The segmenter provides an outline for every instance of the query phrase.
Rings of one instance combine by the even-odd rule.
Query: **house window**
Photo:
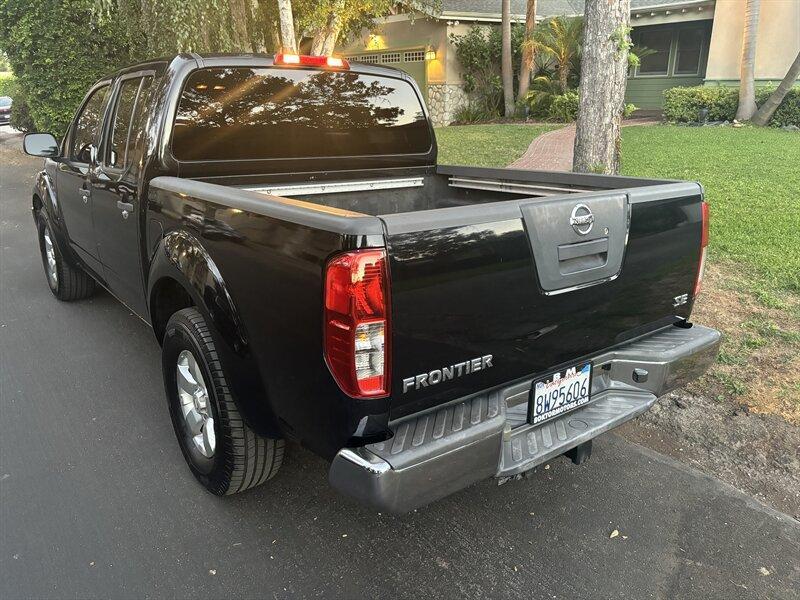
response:
[[[375,54],[370,54],[372,55],[362,55],[357,59],[361,62],[374,64],[379,62],[379,56]]]
[[[425,50],[419,50],[417,51],[408,51],[404,52],[404,62],[423,62],[425,59]]]
[[[641,63],[638,69],[638,75],[667,75],[668,71],[670,52],[672,37],[672,31],[668,29],[660,29],[656,30],[643,30],[639,32],[638,41],[638,46],[643,46],[655,52],[641,58]]]
[[[680,75],[693,75],[698,74],[703,43],[704,33],[702,29],[682,29],[678,34],[676,61],[675,66],[674,73]]]

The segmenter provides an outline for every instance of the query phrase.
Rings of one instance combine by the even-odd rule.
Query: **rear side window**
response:
[[[192,161],[291,158],[314,158],[422,153],[428,152],[432,144],[427,121],[419,99],[410,83],[399,79],[363,75],[348,71],[320,71],[316,70],[227,68],[198,70],[188,78],[177,112],[172,143],[172,154],[179,160]]]
[[[146,130],[148,113],[147,111],[150,104],[153,80],[155,80],[151,75],[143,78],[137,101],[132,118],[131,130],[129,135],[129,139],[126,163],[130,168],[130,173],[134,175],[138,174],[140,168],[146,140]]]
[[[108,153],[108,166],[121,169],[125,164],[125,155],[132,116],[141,81],[140,77],[124,80],[121,84],[116,106]]]
[[[98,143],[99,128],[103,115],[106,98],[110,89],[110,85],[105,85],[94,91],[84,106],[75,124],[70,147],[70,156],[73,160],[88,164],[91,160],[91,146]]]
[[[145,111],[148,101],[152,80],[151,76],[126,79],[121,83],[115,106],[113,122],[108,143],[107,158],[107,165],[117,169],[131,168],[136,171],[143,147],[145,116]]]

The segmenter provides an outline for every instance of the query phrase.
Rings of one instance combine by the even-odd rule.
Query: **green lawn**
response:
[[[670,126],[627,127],[623,131],[623,173],[628,175],[696,180],[704,184],[711,211],[711,256],[729,259],[745,270],[747,274],[773,288],[800,292],[800,133],[766,128],[697,128]]]
[[[439,149],[439,164],[468,165],[490,167],[504,167],[521,156],[535,137],[559,126],[516,124],[493,124],[483,125],[452,126],[437,128],[436,133]]]
[[[623,174],[647,177],[698,180],[705,186],[707,199],[711,208],[711,257],[731,260],[752,279],[772,290],[791,290],[800,293],[800,133],[764,128],[698,128],[656,125],[623,128]],[[446,127],[437,129],[441,163],[483,166],[504,166],[520,156],[534,136],[554,127],[506,124]]]

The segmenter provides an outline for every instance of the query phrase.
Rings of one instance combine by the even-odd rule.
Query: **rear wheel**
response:
[[[174,429],[184,456],[193,474],[211,492],[218,495],[234,494],[256,486],[275,476],[282,462],[285,441],[260,437],[245,424],[232,398],[208,325],[200,312],[193,307],[177,311],[168,321],[162,349],[162,365],[166,392]]]
[[[60,252],[51,229],[46,219],[41,214],[38,218],[38,235],[42,260],[47,281],[52,293],[61,301],[72,301],[87,298],[95,292],[95,280],[79,267],[70,263]]]

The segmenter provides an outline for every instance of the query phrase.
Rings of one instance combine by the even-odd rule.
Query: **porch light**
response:
[[[425,53],[425,59],[428,60],[435,60],[437,57],[436,52],[433,48],[429,46],[426,50]]]

